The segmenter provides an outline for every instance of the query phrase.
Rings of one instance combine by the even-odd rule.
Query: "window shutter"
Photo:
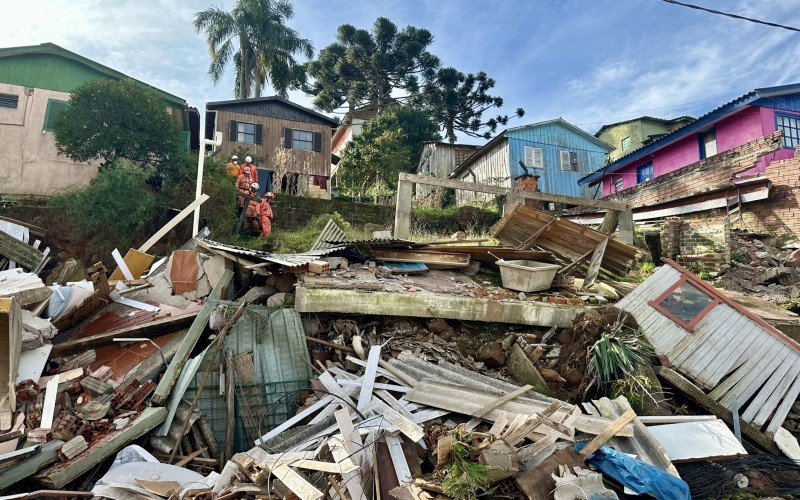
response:
[[[263,125],[259,124],[255,124],[255,144],[262,144],[263,140]]]
[[[535,167],[534,160],[533,148],[529,146],[525,146],[524,149],[524,163],[526,167]]]
[[[533,164],[535,168],[543,169],[544,167],[543,156],[543,152],[542,148],[533,148],[533,159],[534,163]]]
[[[290,128],[285,128],[283,129],[284,137],[284,147],[287,148],[292,148],[292,129]]]
[[[312,150],[316,152],[321,152],[322,150],[322,134],[318,132],[314,132],[313,134],[312,145]]]
[[[572,171],[579,171],[578,154],[577,152],[570,152],[570,166]]]
[[[237,141],[238,135],[238,122],[234,120],[230,120],[229,136],[229,140],[232,141]]]
[[[564,150],[560,151],[560,166],[561,170],[570,170],[570,152],[568,151],[562,151]]]

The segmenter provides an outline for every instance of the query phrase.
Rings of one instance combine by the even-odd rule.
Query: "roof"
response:
[[[473,163],[484,154],[488,152],[502,140],[506,138],[506,133],[523,129],[539,127],[556,123],[582,136],[591,142],[603,148],[607,151],[611,151],[614,148],[603,141],[595,137],[587,132],[559,117],[558,118],[509,128],[503,131],[474,153],[468,158],[450,174],[450,177],[454,177]]]
[[[289,106],[301,112],[305,113],[333,126],[339,125],[338,121],[325,115],[295,103],[279,96],[269,96],[265,97],[261,97],[208,102],[205,109],[211,109],[233,105],[253,103],[278,102]]]
[[[669,144],[706,128],[721,119],[760,99],[796,93],[800,92],[800,83],[762,88],[757,88],[726,103],[701,116],[691,123],[659,138],[654,141],[635,150],[598,170],[579,179],[578,184],[583,185],[588,183],[592,185],[600,181],[604,175],[610,174],[639,160]]]
[[[164,91],[97,62],[70,51],[50,42],[37,45],[0,48],[0,58],[4,58],[35,55],[51,55],[63,58],[85,66],[112,79],[119,80],[131,79],[144,87],[152,89],[162,99],[172,104],[182,107],[186,107],[186,101],[182,98],[170,93]]]
[[[645,120],[659,123],[668,124],[679,122],[690,122],[695,120],[695,118],[687,115],[669,119],[655,117],[647,115],[639,117],[604,125],[594,134],[597,138],[605,129],[632,122]]]

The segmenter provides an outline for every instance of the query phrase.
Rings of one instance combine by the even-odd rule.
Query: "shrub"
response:
[[[588,365],[589,371],[595,382],[599,391],[604,395],[608,395],[614,383],[621,379],[635,377],[637,365],[648,363],[655,355],[654,349],[646,340],[640,331],[625,325],[624,316],[614,323],[605,327],[601,333],[600,338],[588,350]]]
[[[50,204],[60,210],[71,222],[73,229],[78,236],[89,239],[101,255],[114,248],[127,249],[137,241],[142,228],[150,222],[157,214],[157,206],[156,197],[147,183],[146,174],[140,169],[126,162],[119,161],[116,168],[104,169],[92,182],[89,187],[54,197],[50,200]]]
[[[494,224],[500,220],[500,213],[488,208],[482,208],[471,206],[452,206],[444,208],[436,208],[428,206],[417,206],[412,209],[411,222],[414,233],[449,235],[458,231],[462,231],[473,234],[486,234]]]

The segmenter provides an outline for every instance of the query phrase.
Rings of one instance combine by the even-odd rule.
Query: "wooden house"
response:
[[[419,163],[417,169],[417,175],[431,175],[438,178],[448,178],[452,172],[474,153],[482,148],[478,145],[456,144],[437,141],[426,141],[421,145]],[[419,184],[416,187],[416,197],[421,200],[427,199],[435,189],[431,186]]]
[[[282,150],[290,150],[293,156],[293,163],[289,170],[293,173],[309,176],[309,183],[326,191],[330,175],[332,130],[337,124],[336,120],[277,96],[267,97],[211,102],[206,104],[206,138],[213,138],[215,131],[222,132],[223,141],[220,147],[223,157],[228,157],[234,154],[248,154],[263,161],[256,167],[271,169],[274,164],[276,152]]]
[[[474,182],[509,188],[514,185],[515,180],[526,174],[538,176],[538,189],[543,192],[574,197],[595,198],[593,190],[580,187],[576,181],[587,172],[592,172],[604,165],[606,154],[614,148],[594,136],[561,118],[551,120],[510,128],[502,132],[458,166],[450,177],[461,181]],[[487,201],[493,196],[463,191],[455,191],[458,204],[468,203],[474,200]]]

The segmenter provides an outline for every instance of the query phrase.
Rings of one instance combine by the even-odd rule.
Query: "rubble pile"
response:
[[[112,254],[117,268],[111,272],[100,262],[84,270],[65,262],[47,286],[39,276],[44,256],[11,244],[22,265],[0,273],[0,491],[44,497],[157,498],[443,499],[504,498],[624,498],[632,493],[672,499],[700,497],[709,464],[720,469],[719,490],[788,495],[798,485],[800,448],[794,435],[800,382],[800,355],[795,343],[768,323],[669,259],[646,281],[627,291],[610,280],[635,264],[637,249],[588,228],[579,228],[527,207],[512,212],[497,225],[500,247],[450,242],[419,243],[383,237],[364,241],[320,240],[305,254],[275,254],[219,243],[205,233],[162,256],[148,253],[163,229],[140,248]],[[570,233],[569,245],[547,227],[558,227]],[[765,473],[766,463],[780,464],[783,475]]]
[[[716,280],[715,284],[726,289],[744,292],[767,299],[776,304],[785,304],[798,301],[800,294],[797,289],[800,282],[800,244],[796,241],[786,243],[780,246],[773,246],[769,241],[737,234],[733,239],[731,247],[732,251],[731,267]]]

